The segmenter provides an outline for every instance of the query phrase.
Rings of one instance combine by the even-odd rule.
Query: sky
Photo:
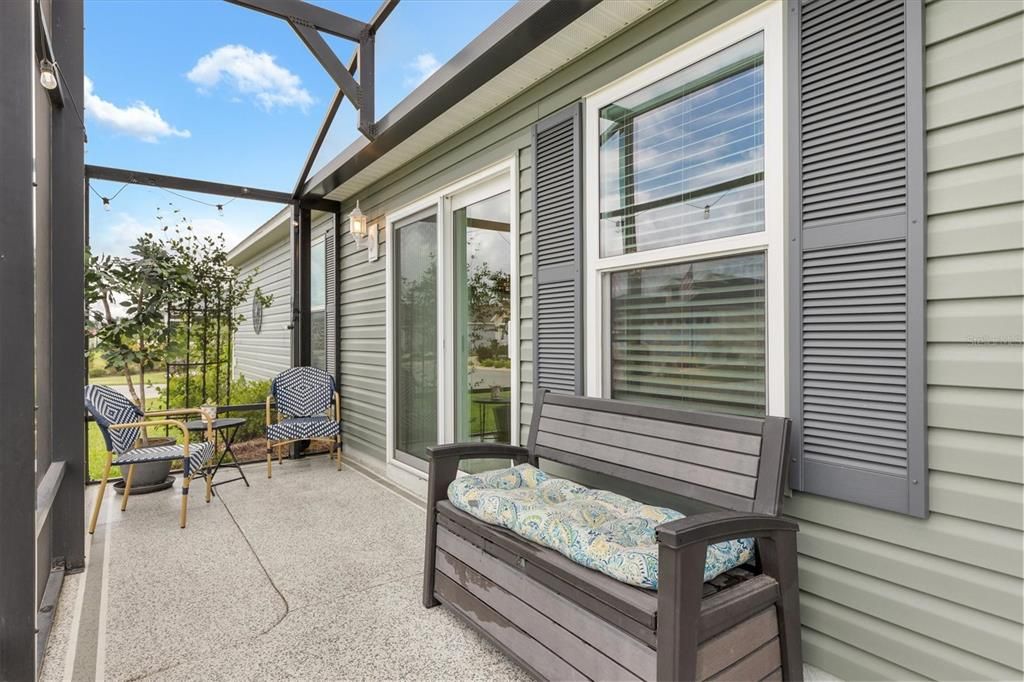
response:
[[[88,136],[86,163],[291,192],[336,87],[285,21],[219,0],[86,0],[85,66],[86,78],[84,105]],[[508,9],[514,0],[402,0],[378,33],[376,45],[376,110],[378,119]],[[158,229],[157,215],[186,217],[200,234],[223,233],[230,248],[280,210],[280,205],[241,200],[225,204],[223,217],[214,206],[228,199],[188,193],[183,198],[159,189],[94,180],[90,194],[90,240],[92,251],[125,256],[137,235]],[[317,170],[358,137],[355,109],[346,101],[342,106],[313,168]],[[379,0],[315,0],[317,4],[367,22],[380,4]],[[345,63],[355,44],[324,35]],[[111,197],[110,210],[104,211],[100,197]]]

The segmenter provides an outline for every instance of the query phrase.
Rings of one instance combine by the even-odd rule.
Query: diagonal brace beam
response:
[[[298,0],[227,0],[234,4],[279,18],[308,26],[358,43],[362,34],[368,30],[367,24],[316,5]]]
[[[360,86],[338,58],[330,47],[316,29],[289,19],[289,24],[335,82],[339,88],[357,109],[361,108],[362,95]]]

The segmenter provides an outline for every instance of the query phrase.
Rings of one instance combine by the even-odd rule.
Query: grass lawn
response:
[[[88,380],[90,384],[103,385],[127,385],[123,375],[111,375],[109,376],[100,376],[90,377]],[[147,378],[147,388],[151,386],[155,381],[151,378]],[[163,375],[161,375],[156,383],[163,384]],[[137,384],[137,377],[133,377],[133,381]]]

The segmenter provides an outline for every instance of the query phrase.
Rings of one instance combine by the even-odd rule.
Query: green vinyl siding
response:
[[[806,662],[845,679],[1020,679],[1024,665],[1021,660],[1024,550],[1021,529],[1024,470],[1024,246],[1024,162],[1021,139],[1024,16],[1018,0],[936,0],[925,7],[928,163],[928,421],[930,516],[924,520],[798,492],[787,500],[786,513],[799,520],[804,654]],[[519,172],[520,435],[526,439],[533,400],[533,249],[531,124],[722,23],[757,3],[722,0],[715,2],[674,2],[605,42],[509,102],[358,194],[362,209],[374,220],[503,159],[515,157]],[[339,275],[342,404],[346,446],[383,460],[385,455],[385,243],[379,261],[367,264],[365,248],[357,248],[343,225]]]
[[[799,520],[800,578],[806,661],[846,679],[1020,679],[1022,672],[1022,589],[1024,493],[1024,297],[1024,148],[1022,78],[1023,5],[1019,2],[936,0],[925,9],[928,249],[927,275],[929,519],[920,520],[799,493],[787,501],[786,512]]]

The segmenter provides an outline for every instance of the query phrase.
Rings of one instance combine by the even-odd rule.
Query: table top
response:
[[[212,421],[213,429],[217,430],[241,425],[248,421],[244,418],[218,418]],[[198,419],[186,422],[186,427],[191,431],[206,431],[206,420]]]

